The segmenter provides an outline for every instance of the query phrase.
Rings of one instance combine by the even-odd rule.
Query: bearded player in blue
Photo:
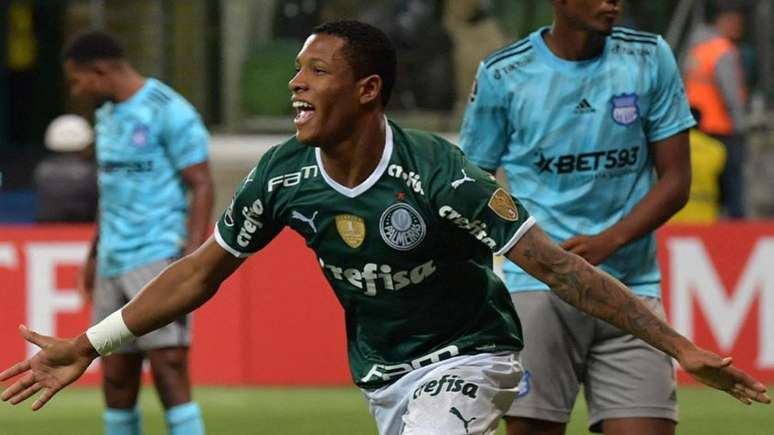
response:
[[[139,75],[125,59],[123,49],[113,37],[101,32],[89,32],[77,36],[64,51],[64,67],[73,95],[97,98],[101,104],[96,113],[96,149],[100,200],[98,229],[83,270],[80,287],[86,298],[93,301],[93,322],[98,322],[133,298],[147,282],[177,258],[196,249],[206,239],[213,200],[213,189],[208,164],[208,133],[195,109],[176,92],[159,81]],[[140,413],[136,406],[143,358],[147,356],[165,413],[167,425],[172,435],[196,435],[205,433],[200,410],[192,400],[188,371],[188,348],[190,344],[190,317],[183,316],[164,328],[142,337],[138,341],[102,358],[104,392],[107,408],[104,415],[105,431],[107,435],[136,435],[141,433]],[[190,191],[190,207],[187,195]]]
[[[512,192],[554,240],[624,282],[660,317],[664,315],[660,300],[660,278],[653,231],[686,204],[690,181],[688,129],[694,125],[672,50],[660,36],[613,26],[624,2],[615,0],[554,0],[555,21],[551,28],[541,28],[524,39],[490,55],[480,65],[462,127],[461,142],[468,159],[490,172],[503,167]],[[585,387],[591,430],[608,434],[673,434],[677,418],[672,359],[640,340],[576,310],[552,295],[546,286],[509,261],[504,268],[507,285],[523,322],[525,349],[521,356],[526,372],[519,397],[506,415],[509,435],[536,433],[563,434],[581,384]]]

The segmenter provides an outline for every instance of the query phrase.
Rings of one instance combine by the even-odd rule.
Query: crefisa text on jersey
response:
[[[320,257],[319,262],[321,267],[329,272],[332,279],[339,280],[345,280],[358,289],[363,289],[365,283],[365,295],[374,296],[377,294],[377,284],[380,284],[379,289],[397,291],[411,284],[418,284],[422,282],[436,271],[433,260],[426,262],[415,267],[410,270],[405,270],[393,272],[392,266],[384,264],[380,265],[373,263],[368,263],[363,266],[362,270],[354,268],[349,268],[345,269],[331,264],[326,264],[324,260]]]
[[[406,183],[413,191],[424,195],[421,180],[419,174],[415,173],[412,171],[405,171],[402,166],[395,164],[391,164],[387,170],[387,174],[393,177],[403,179]]]
[[[264,208],[260,199],[256,199],[250,207],[244,206],[242,209],[242,214],[245,220],[244,221],[237,237],[237,243],[242,247],[247,247],[251,241],[252,237],[257,230],[263,227],[263,225],[259,220],[260,216],[263,214]]]

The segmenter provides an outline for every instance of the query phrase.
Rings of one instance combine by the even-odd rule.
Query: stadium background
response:
[[[32,352],[17,336],[15,326],[22,322],[46,334],[73,335],[87,326],[87,311],[74,291],[76,274],[85,252],[90,225],[42,225],[35,222],[38,204],[32,176],[35,165],[48,154],[42,143],[46,124],[60,113],[73,112],[91,118],[92,106],[68,98],[59,63],[58,51],[69,36],[88,27],[104,27],[118,34],[127,44],[129,57],[141,72],[172,84],[200,110],[213,133],[211,153],[216,185],[216,214],[227,205],[234,187],[266,148],[292,132],[286,83],[292,71],[292,59],[312,25],[331,18],[361,18],[378,24],[394,36],[401,54],[399,85],[389,114],[404,124],[437,131],[454,139],[476,64],[488,52],[550,21],[549,2],[534,0],[401,0],[377,2],[350,0],[68,0],[9,0],[0,5],[0,184],[0,346],[0,366],[6,366]],[[192,371],[210,433],[279,433],[296,434],[375,433],[364,402],[350,385],[346,368],[342,315],[313,258],[296,236],[287,233],[229,280],[217,297],[196,315]],[[735,355],[738,364],[774,385],[774,220],[774,198],[771,184],[774,156],[774,0],[749,1],[748,31],[743,46],[752,93],[751,114],[754,123],[747,166],[749,205],[754,220],[698,227],[671,225],[658,233],[669,317],[677,328],[710,349]],[[41,433],[98,433],[101,401],[93,386],[98,379],[95,366],[77,389],[56,400],[53,407],[32,418],[28,410],[0,405],[0,435]],[[679,434],[770,433],[774,415],[770,409],[742,408],[719,394],[689,385],[681,388],[683,420]],[[692,29],[712,7],[712,1],[628,1],[624,24],[664,34],[680,58]],[[158,433],[163,424],[152,394],[146,392],[147,433]],[[569,433],[585,433],[579,414]]]

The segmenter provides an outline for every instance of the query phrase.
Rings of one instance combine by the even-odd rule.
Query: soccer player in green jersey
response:
[[[502,253],[549,286],[564,300],[641,338],[677,359],[685,370],[704,383],[725,391],[744,403],[770,402],[764,385],[731,365],[731,360],[699,348],[655,316],[619,282],[551,242],[525,210],[486,173],[467,162],[457,147],[432,134],[404,129],[386,119],[384,113],[395,78],[395,51],[387,37],[374,27],[350,20],[321,25],[306,41],[296,60],[296,75],[290,80],[297,136],[271,149],[242,182],[230,207],[220,216],[214,236],[196,251],[168,267],[129,304],[74,339],[41,336],[21,326],[21,336],[43,348],[38,354],[0,373],[0,381],[22,374],[0,397],[15,404],[43,391],[31,407],[39,409],[64,387],[79,377],[93,359],[194,309],[214,295],[221,282],[286,226],[298,232],[315,252],[321,268],[345,310],[350,364],[354,382],[363,389],[381,435],[490,434],[515,396],[521,369],[517,355],[523,344],[518,318],[505,288],[491,271],[491,253]]]

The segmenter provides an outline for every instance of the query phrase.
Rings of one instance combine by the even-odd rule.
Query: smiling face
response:
[[[611,33],[615,22],[622,11],[623,7],[623,0],[554,0],[556,14],[575,26],[583,30],[590,31],[607,35]]]
[[[296,114],[294,120],[297,130],[296,137],[304,144],[323,147],[327,144],[344,140],[350,134],[364,103],[361,98],[362,82],[355,77],[355,73],[349,61],[344,54],[345,40],[336,36],[325,34],[314,34],[307,39],[296,59],[296,73],[289,83],[289,87],[292,93],[292,101]]]

